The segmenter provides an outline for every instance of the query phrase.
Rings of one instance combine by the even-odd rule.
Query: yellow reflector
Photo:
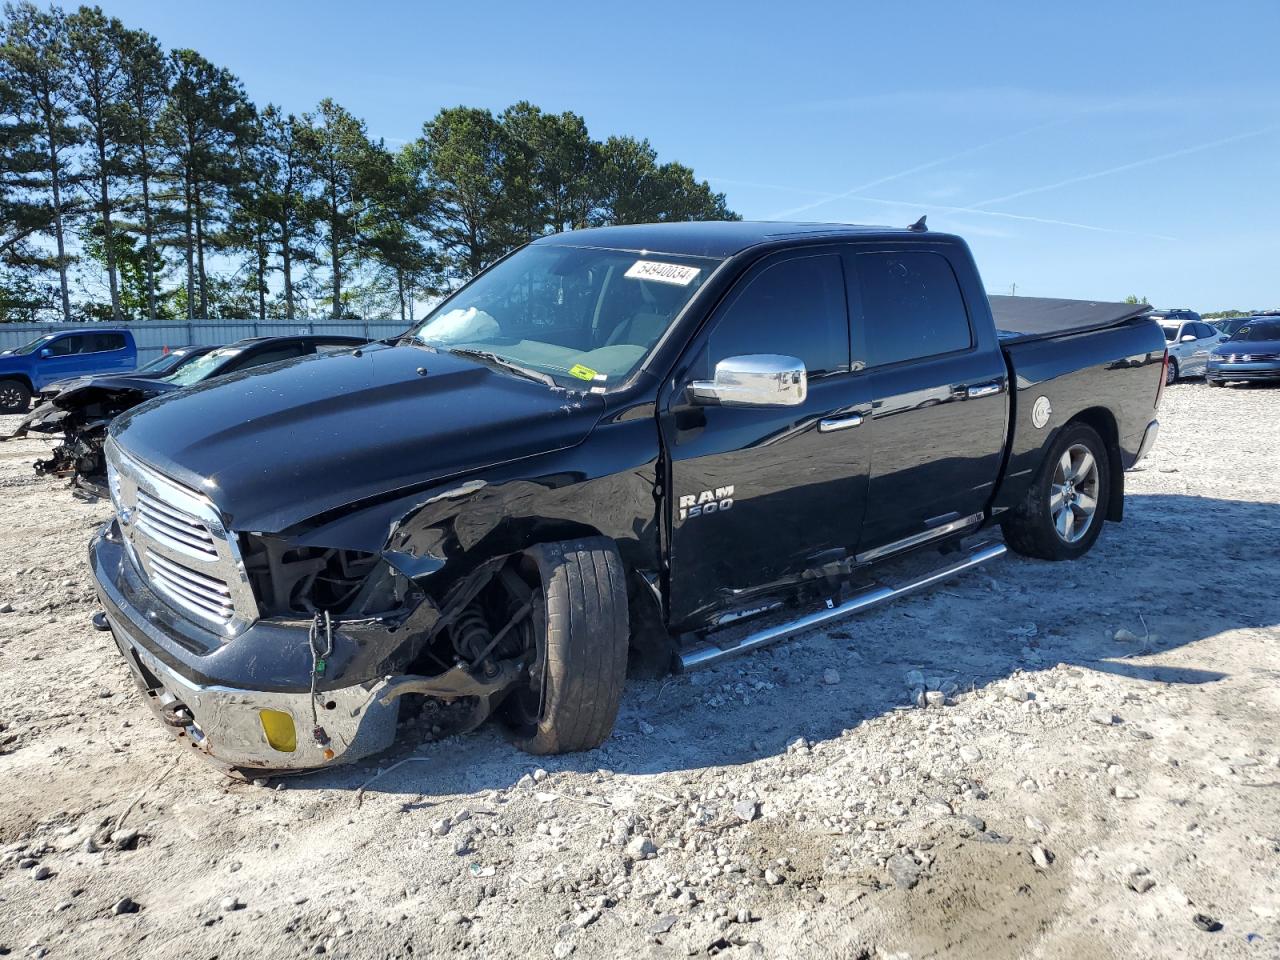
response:
[[[274,749],[280,752],[293,753],[296,749],[296,734],[293,720],[290,714],[280,711],[265,709],[260,711],[260,720],[269,745]]]

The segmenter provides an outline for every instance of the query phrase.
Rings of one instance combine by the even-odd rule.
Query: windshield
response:
[[[241,352],[241,348],[231,347],[223,347],[206,354],[186,364],[175,372],[160,379],[179,386],[185,386],[199,382],[216,373],[220,367]]]
[[[1171,326],[1163,326],[1162,328],[1166,342],[1172,342],[1176,339],[1180,328],[1176,325]]]
[[[1265,341],[1280,340],[1280,321],[1276,320],[1253,321],[1240,327],[1230,339],[1230,342],[1259,341]]]
[[[52,339],[52,335],[45,335],[12,350],[12,354],[29,354],[33,353],[40,347]]]
[[[186,355],[185,353],[177,352],[172,352],[167,354],[162,354],[143,365],[138,368],[138,372],[156,372],[171,369],[179,364]]]
[[[640,364],[720,261],[706,258],[555,246],[532,245],[519,251],[473,281],[434,311],[414,332],[415,339],[440,349],[462,352],[479,351],[565,382],[607,387],[625,380]]]

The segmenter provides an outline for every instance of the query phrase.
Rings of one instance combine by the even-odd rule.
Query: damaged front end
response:
[[[109,488],[118,516],[92,541],[90,556],[104,613],[99,625],[111,631],[135,677],[160,719],[201,753],[231,768],[275,772],[304,770],[369,756],[392,745],[400,721],[416,717],[439,734],[471,730],[494,712],[513,688],[527,685],[534,666],[534,592],[516,557],[492,559],[433,598],[384,554],[301,544],[284,535],[230,533],[210,501],[130,460],[108,442]]]
[[[106,466],[103,452],[109,425],[113,418],[145,399],[147,395],[135,389],[115,390],[96,385],[69,388],[42,403],[20,422],[10,439],[34,436],[46,437],[58,441],[46,459],[37,459],[33,465],[36,474],[67,479],[97,496],[105,496]]]

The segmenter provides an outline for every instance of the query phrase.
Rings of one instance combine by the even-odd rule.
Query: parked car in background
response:
[[[133,371],[137,364],[137,351],[132,333],[125,329],[59,331],[41,336],[20,347],[0,353],[0,415],[27,412],[32,397],[54,382],[84,375]]]
[[[129,375],[134,378],[157,379],[170,375],[185,365],[218,348],[219,345],[192,345],[174,348],[132,371]],[[66,389],[80,385],[91,377],[74,377],[53,382],[40,390],[40,397],[42,401],[50,399]]]
[[[1211,353],[1224,336],[1220,330],[1198,319],[1170,319],[1167,311],[1150,315],[1160,323],[1168,346],[1169,360],[1166,371],[1166,383],[1174,383],[1181,377],[1204,376]]]
[[[62,438],[48,459],[35,462],[36,473],[73,478],[81,487],[103,494],[105,475],[102,447],[108,425],[115,416],[149,399],[218,377],[265,365],[334,350],[349,349],[368,343],[360,337],[318,334],[281,337],[252,338],[209,350],[179,365],[177,369],[157,378],[132,372],[118,376],[101,376],[78,379],[30,413],[12,435],[13,439],[34,433]]]
[[[1243,317],[1237,317],[1215,321],[1213,324],[1226,338],[1232,336],[1240,327],[1249,323],[1257,317],[1254,316],[1247,316]]]
[[[1207,364],[1206,380],[1210,386],[1219,387],[1230,381],[1269,380],[1280,380],[1280,316],[1259,317],[1239,327],[1233,335],[1216,346]]]

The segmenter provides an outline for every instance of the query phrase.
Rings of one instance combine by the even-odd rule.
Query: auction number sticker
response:
[[[684,265],[644,260],[638,260],[626,271],[625,276],[632,279],[647,280],[687,287],[700,273],[700,269]]]

